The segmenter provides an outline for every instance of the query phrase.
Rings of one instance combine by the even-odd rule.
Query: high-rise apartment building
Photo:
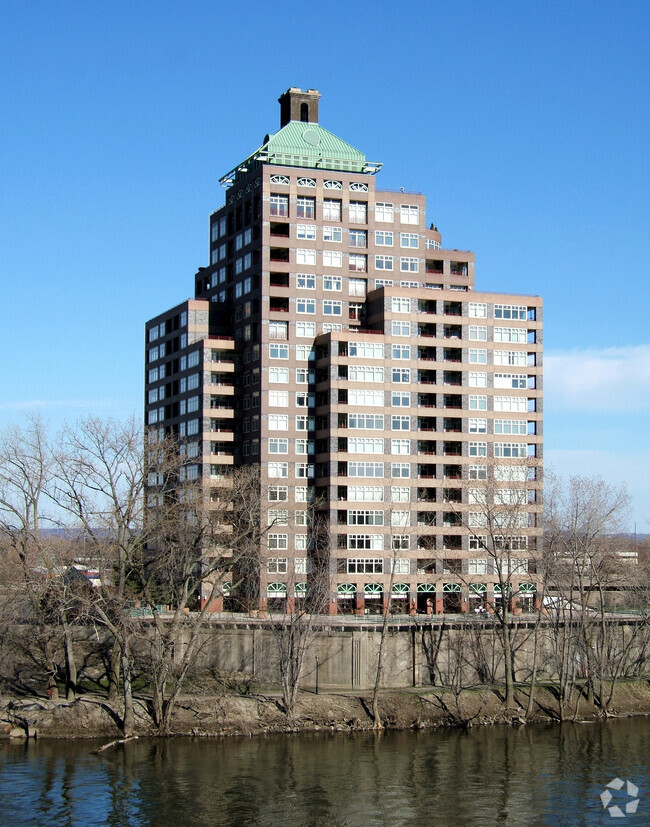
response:
[[[217,489],[234,466],[258,467],[263,535],[257,588],[260,608],[288,610],[307,593],[314,553],[326,559],[329,613],[375,613],[386,607],[403,612],[465,611],[501,599],[495,547],[507,550],[508,584],[524,608],[533,601],[541,506],[542,422],[542,300],[538,297],[475,291],[474,254],[444,248],[439,231],[426,223],[424,195],[376,189],[377,163],[318,124],[318,91],[291,88],[281,96],[281,128],[220,181],[226,189],[225,205],[210,216],[209,264],[195,275],[195,297],[151,320],[146,327],[146,423],[151,433],[176,435],[185,459],[183,477]],[[224,590],[232,607],[237,608],[237,583]],[[314,509],[319,514],[319,538],[314,538]]]

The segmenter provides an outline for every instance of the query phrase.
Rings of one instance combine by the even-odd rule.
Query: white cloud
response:
[[[577,351],[548,353],[544,358],[545,407],[547,411],[574,409],[589,410],[595,413],[602,411],[628,411],[632,413],[650,412],[650,345],[635,346]]]

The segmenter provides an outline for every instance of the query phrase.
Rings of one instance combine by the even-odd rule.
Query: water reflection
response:
[[[465,732],[450,730],[421,733],[280,736],[219,740],[142,740],[93,756],[94,743],[46,741],[19,745],[3,741],[0,751],[0,824],[137,825],[306,825],[313,827],[345,825],[606,824],[598,794],[612,777],[630,778],[642,789],[638,815],[626,819],[625,824],[649,823],[650,799],[643,798],[650,772],[646,747],[650,726],[647,719],[633,719],[596,724],[570,724],[514,728],[480,727]]]

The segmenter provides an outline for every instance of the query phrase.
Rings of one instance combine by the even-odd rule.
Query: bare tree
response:
[[[516,601],[521,598],[520,585],[522,577],[527,577],[531,552],[540,553],[533,545],[538,541],[537,531],[531,531],[537,520],[528,480],[537,470],[526,460],[511,460],[508,465],[495,462],[484,465],[483,479],[476,479],[469,490],[469,503],[466,510],[456,507],[455,512],[459,524],[470,530],[475,548],[485,554],[496,577],[495,598],[491,607],[496,621],[503,654],[505,687],[505,708],[514,709],[515,659],[515,644],[512,626],[512,612]]]
[[[588,700],[594,700],[606,714],[613,690],[607,692],[606,681],[612,687],[618,671],[615,665],[620,659],[619,643],[611,641],[611,624],[608,618],[608,596],[615,589],[623,587],[630,567],[621,552],[621,532],[630,507],[625,486],[611,486],[598,477],[585,478],[575,476],[565,482],[555,479],[545,513],[546,563],[551,594],[547,601],[547,610],[553,622],[556,665],[560,679],[559,700],[561,717],[565,716],[565,706],[570,700],[578,677],[585,680]]]

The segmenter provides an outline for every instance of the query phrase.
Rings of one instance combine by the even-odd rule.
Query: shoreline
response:
[[[146,698],[136,698],[134,737],[170,737],[183,736],[212,738],[307,732],[353,732],[373,730],[370,692],[340,692],[315,694],[304,689],[299,696],[293,720],[289,720],[281,706],[281,695],[273,691],[248,694],[185,694],[179,701],[169,732],[161,736],[155,731],[146,707]],[[504,710],[499,686],[469,688],[454,692],[448,688],[428,687],[405,690],[382,690],[379,705],[384,730],[422,730],[446,727],[467,727],[503,724],[520,726],[529,723],[561,723],[555,689],[551,683],[536,687],[533,715],[526,721],[525,712],[528,701],[528,686],[518,685],[515,694],[517,707]],[[113,739],[118,743],[125,737],[120,727],[120,705],[111,706],[100,694],[79,695],[76,701],[51,700],[38,696],[0,696],[0,738],[13,740],[31,738],[52,739]],[[617,718],[650,715],[650,681],[643,679],[618,681],[608,716],[583,696],[575,695],[565,714],[564,722],[587,722]]]

